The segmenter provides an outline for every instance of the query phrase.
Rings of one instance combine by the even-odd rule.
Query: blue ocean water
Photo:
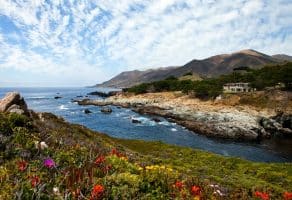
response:
[[[109,114],[100,113],[100,107],[94,106],[80,106],[72,102],[72,99],[76,99],[84,97],[90,92],[98,90],[101,91],[108,91],[112,89],[82,88],[0,88],[0,99],[8,92],[13,91],[19,91],[25,99],[30,109],[42,112],[50,112],[62,117],[69,122],[83,125],[93,130],[105,133],[113,137],[121,138],[160,141],[171,144],[190,147],[204,150],[227,156],[235,156],[254,161],[269,162],[292,162],[292,156],[291,141],[273,140],[260,143],[243,143],[231,141],[212,139],[206,137],[187,130],[185,128],[174,123],[168,122],[165,118],[160,118],[161,122],[156,122],[152,120],[153,116],[143,115],[138,114],[128,109],[111,106],[113,112]],[[140,124],[133,124],[131,119],[138,119],[143,122]],[[86,107],[93,113],[87,114],[83,113]],[[89,98],[95,99],[100,97],[89,95]],[[63,97],[59,99],[54,99],[55,95]]]

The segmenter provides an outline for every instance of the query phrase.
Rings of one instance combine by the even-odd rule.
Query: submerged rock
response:
[[[158,118],[152,118],[153,121],[159,123],[157,122],[161,122],[162,121]]]
[[[103,107],[101,110],[101,112],[106,113],[111,113],[112,111],[113,110],[109,107]]]
[[[60,96],[55,96],[54,99],[59,99],[63,97]]]
[[[84,112],[86,114],[88,114],[92,113],[89,109],[85,109]]]
[[[143,123],[141,121],[136,119],[132,119],[132,123]]]

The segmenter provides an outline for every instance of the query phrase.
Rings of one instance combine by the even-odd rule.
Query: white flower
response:
[[[59,188],[57,187],[53,187],[53,190],[54,194],[59,194]]]
[[[49,147],[48,146],[43,140],[41,143],[40,141],[40,149],[43,150]]]
[[[35,147],[37,149],[39,149],[39,141],[34,141]]]
[[[224,195],[218,188],[214,193],[214,194],[218,194],[220,196],[224,196]]]

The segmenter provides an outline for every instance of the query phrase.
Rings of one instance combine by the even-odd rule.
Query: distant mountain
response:
[[[151,69],[144,71],[135,70],[133,71],[126,71],[119,74],[113,78],[101,84],[98,84],[95,86],[100,87],[111,87],[120,88],[129,87],[140,83],[156,81],[161,80],[169,76],[166,75],[172,71],[173,70],[177,68],[175,67],[164,67],[166,68]]]
[[[139,70],[123,72],[108,81],[101,84],[95,86],[102,87],[117,87],[121,88],[126,87],[130,87],[139,83],[156,81],[164,79],[170,76],[180,77],[187,73],[191,72],[195,75],[199,77],[210,77],[228,73],[232,72],[234,68],[243,66],[247,66],[251,68],[259,68],[264,65],[269,64],[273,64],[282,62],[285,60],[290,60],[292,56],[289,56],[280,54],[272,56],[267,55],[256,51],[251,49],[249,49],[229,54],[223,54],[214,56],[201,60],[193,60],[182,66],[178,67],[172,67],[153,69],[148,70],[144,71],[137,71]]]
[[[287,61],[292,61],[292,56],[287,55],[283,54],[275,54],[277,55],[273,55],[272,57],[280,60]]]

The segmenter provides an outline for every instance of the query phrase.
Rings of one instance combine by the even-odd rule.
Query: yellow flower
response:
[[[138,170],[141,171],[144,169],[142,167],[138,167]]]

